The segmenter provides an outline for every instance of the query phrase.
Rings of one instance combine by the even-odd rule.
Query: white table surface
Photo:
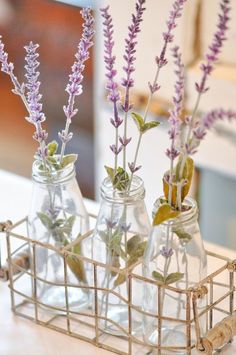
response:
[[[35,324],[29,321],[15,316],[11,313],[10,306],[10,297],[7,283],[0,282],[0,355],[75,355],[112,354],[109,352],[95,347],[87,343]],[[31,192],[31,182],[26,179],[1,170],[0,171],[0,220],[3,221],[10,219],[14,222],[27,215]],[[236,253],[213,244],[205,243],[206,248],[217,253],[224,254],[233,259],[236,258]],[[232,355],[236,354],[236,339],[228,348],[221,352],[225,355]],[[93,202],[86,201],[87,208],[91,212],[95,214],[98,206]],[[5,253],[5,243],[3,239],[1,243],[3,254]]]

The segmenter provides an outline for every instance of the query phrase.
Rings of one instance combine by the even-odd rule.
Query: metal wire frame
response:
[[[214,313],[219,312],[225,315],[232,316],[234,311],[235,281],[236,261],[207,251],[208,258],[214,258],[222,260],[222,266],[208,276],[193,288],[183,289],[160,285],[155,281],[133,272],[134,266],[125,268],[121,270],[113,266],[104,264],[74,253],[70,251],[73,245],[91,235],[92,231],[88,232],[72,243],[60,249],[50,244],[40,242],[14,232],[15,228],[27,223],[27,217],[12,226],[8,224],[6,234],[9,269],[9,284],[12,309],[15,314],[31,320],[41,325],[88,342],[96,346],[121,355],[134,355],[137,347],[144,353],[148,354],[155,349],[159,355],[164,351],[184,351],[189,355],[195,347],[199,350],[204,350],[204,334],[201,334],[200,319],[205,315],[207,320],[206,331],[214,327]],[[38,246],[55,252],[61,255],[64,261],[64,282],[59,284],[40,278],[37,274],[37,263],[35,250]],[[112,320],[99,314],[99,301],[98,292],[112,293],[127,305],[128,319],[128,330]],[[136,281],[140,281],[144,284],[151,284],[157,287],[157,314],[151,314],[146,312],[139,306],[132,304],[132,284]],[[157,319],[158,342],[156,346],[145,343],[142,336],[133,335],[132,326],[132,311],[138,312],[141,316],[149,315]],[[170,318],[160,314],[161,304],[160,304],[162,288],[186,297],[186,319],[181,319]],[[68,279],[68,267],[66,259],[69,255],[79,258],[85,263],[92,265],[93,275],[93,285],[84,285],[71,284]],[[98,268],[108,269],[117,273],[125,273],[127,281],[127,299],[113,289],[98,287]],[[162,321],[170,321],[186,325],[186,346],[163,346],[161,342],[162,338]],[[38,281],[54,286],[65,287],[65,307],[61,308],[42,303],[38,295],[37,285]],[[83,311],[76,311],[70,308],[68,292],[68,287],[76,287],[89,290],[94,293],[93,306]],[[14,263],[14,256],[28,244],[32,251],[31,269],[27,270]],[[117,327],[124,335],[117,337],[105,333],[99,326],[99,320],[104,320]],[[30,278],[32,290],[31,295],[25,293],[24,290],[18,289],[15,285],[25,274]],[[208,297],[207,306],[199,313],[198,300],[203,297]],[[218,276],[228,272],[228,282],[224,283],[218,281]],[[13,240],[22,241],[22,246],[12,249]],[[216,298],[214,286],[224,292],[220,297]],[[74,330],[72,324],[76,324],[85,329],[83,332]],[[66,326],[62,327],[57,320],[62,318],[66,320]],[[28,309],[29,304],[34,306],[34,312],[30,315]],[[41,311],[50,319],[42,320],[40,315]],[[88,328],[92,335],[88,336],[83,334]],[[20,270],[17,275],[12,274],[16,269]],[[17,296],[23,299],[17,303]],[[194,345],[192,338],[197,339]]]

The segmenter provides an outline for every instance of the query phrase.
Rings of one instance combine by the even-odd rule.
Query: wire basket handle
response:
[[[205,337],[201,339],[201,344],[203,348],[203,350],[199,349],[199,350],[203,351],[204,354],[210,355],[214,352],[213,351],[223,347],[223,346],[232,341],[233,338],[236,334],[236,311],[235,311],[232,316],[229,316],[225,318],[206,333]]]

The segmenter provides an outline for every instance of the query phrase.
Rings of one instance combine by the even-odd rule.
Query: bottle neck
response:
[[[101,191],[101,197],[105,200],[112,203],[129,204],[131,204],[139,200],[143,200],[145,196],[145,192],[143,180],[139,177],[137,176],[133,176],[132,182],[129,190],[127,191],[121,191],[117,189],[114,189],[114,188],[111,181],[109,177],[105,178],[102,183],[100,191]]]
[[[73,163],[69,164],[63,168],[58,170],[50,171],[44,171],[42,168],[42,163],[36,160],[33,164],[32,169],[32,178],[34,182],[41,184],[56,184],[56,185],[64,183],[74,178],[75,176],[75,168]]]

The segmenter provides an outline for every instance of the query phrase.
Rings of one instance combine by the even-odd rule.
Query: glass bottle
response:
[[[184,210],[180,216],[153,227],[146,249],[143,261],[143,275],[148,278],[156,281],[161,284],[184,290],[196,286],[198,282],[207,276],[207,259],[200,232],[198,222],[198,209],[195,200],[188,198],[184,202]],[[156,346],[159,344],[166,347],[187,347],[186,324],[180,320],[186,320],[186,294],[173,291],[162,287],[158,295],[158,287],[152,284],[146,283],[143,301],[143,311],[146,312],[143,318],[143,331],[144,339],[148,344]],[[158,315],[167,319],[161,320],[161,339],[159,339],[158,332],[158,319],[153,315]],[[182,350],[168,351],[164,354],[187,354]],[[206,298],[199,302],[199,308],[204,307],[206,303]],[[206,318],[201,316],[202,328],[206,327]],[[195,344],[195,330],[192,328],[192,343]],[[161,199],[159,199],[155,207],[158,208]],[[177,320],[177,321],[170,320],[170,318]]]
[[[96,225],[92,236],[85,241],[86,245],[85,250],[91,250],[91,258],[96,261],[112,266],[121,270],[128,266],[131,267],[140,260],[143,255],[146,245],[146,241],[150,231],[150,224],[144,201],[145,192],[143,182],[141,178],[134,176],[129,191],[121,191],[113,188],[110,178],[105,178],[101,187],[101,195],[102,199]],[[114,271],[104,268],[97,268],[98,304],[99,328],[108,333],[119,335],[125,335],[123,329],[127,332],[129,324],[128,317],[128,306],[126,302],[110,292],[112,290],[122,297],[126,300],[128,299],[127,278]],[[139,328],[140,332],[142,319],[141,315],[134,311],[132,315],[132,332],[135,333]],[[142,299],[142,293],[134,289],[132,291],[133,298],[132,302],[140,306]],[[119,329],[113,322],[123,328]],[[135,286],[133,283],[133,288],[138,287],[138,282]]]
[[[67,245],[89,230],[89,218],[85,208],[80,190],[75,177],[75,170],[73,162],[60,170],[51,172],[47,172],[40,170],[40,163],[35,160],[32,171],[33,187],[31,205],[28,217],[28,234],[31,239],[53,245],[59,249]],[[66,306],[64,280],[64,261],[62,255],[54,251],[37,245],[35,250],[36,260],[36,272],[39,279],[37,281],[37,297],[43,305],[56,307],[64,309]],[[66,261],[67,265],[67,282],[76,285],[83,285],[87,283],[85,266],[77,258],[67,257]],[[86,307],[89,302],[89,295],[85,288],[68,287],[68,301],[70,308],[80,309]],[[79,242],[70,251],[77,253],[84,253]]]

